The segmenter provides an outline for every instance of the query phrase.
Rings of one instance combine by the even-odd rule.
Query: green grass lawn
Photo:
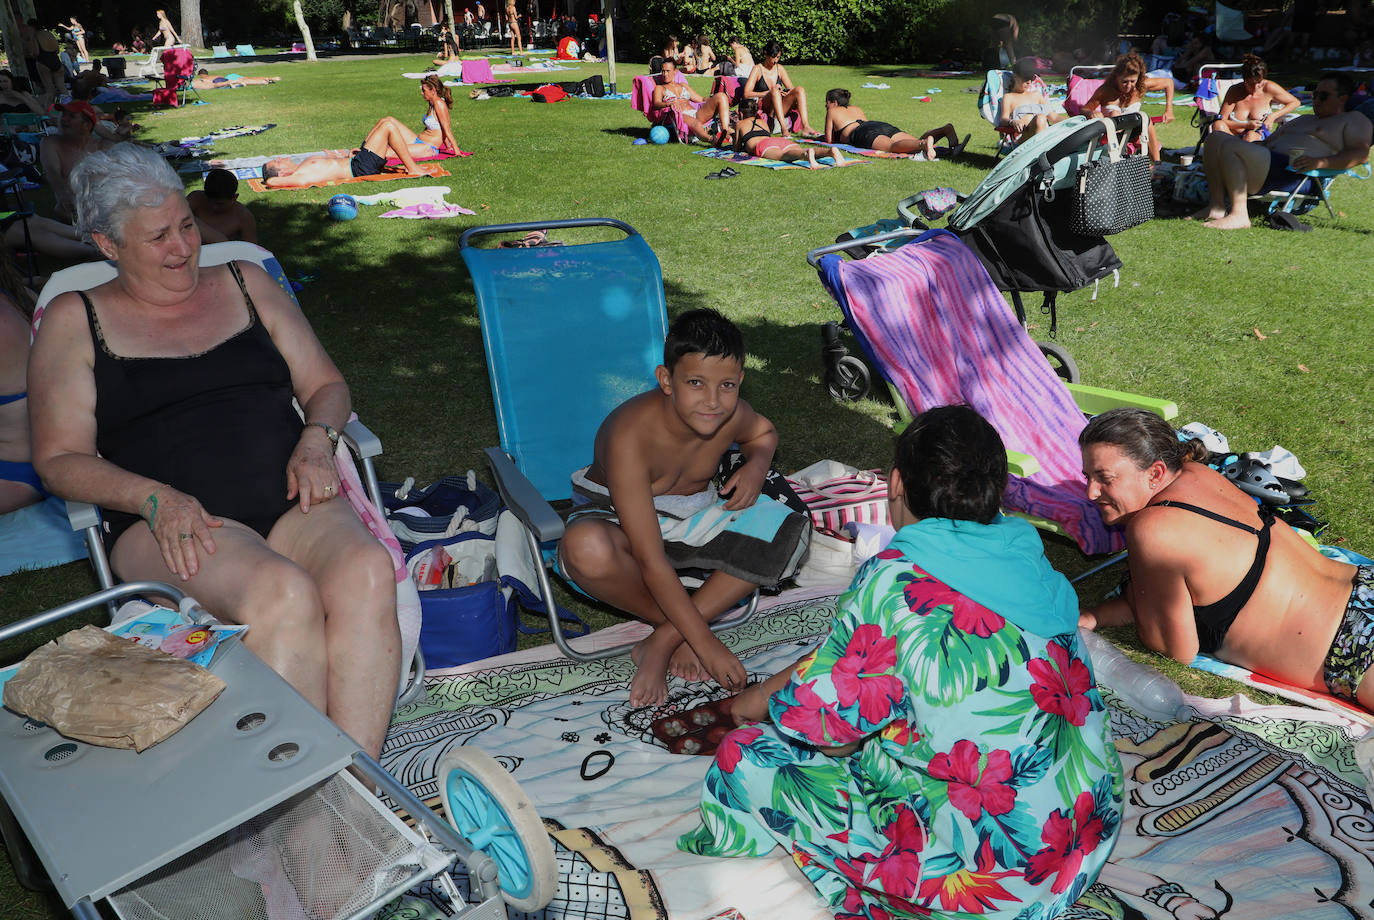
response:
[[[994,132],[975,110],[977,78],[937,79],[904,76],[897,67],[857,68],[796,65],[788,70],[810,92],[812,122],[822,125],[824,91],[844,85],[868,115],[916,132],[950,121],[974,138],[960,162],[875,161],[871,165],[815,173],[742,167],[737,179],[702,181],[719,166],[682,145],[632,146],[648,125],[625,101],[569,101],[549,106],[519,98],[473,101],[459,88],[453,110],[455,136],[474,157],[448,161],[450,200],[478,212],[474,218],[434,221],[381,220],[373,207],[348,224],[329,221],[324,204],[337,189],[240,193],[257,217],[262,243],[277,254],[292,277],[311,276],[299,298],[314,327],[351,384],[356,410],[383,439],[382,478],[430,478],[474,468],[486,476],[481,449],[498,441],[471,284],[456,250],[458,234],[474,224],[597,216],[618,217],[641,231],[662,262],[670,315],[703,305],[720,309],[742,326],[750,352],[745,395],[782,433],[776,466],[789,471],[826,456],[869,468],[890,463],[891,408],[879,402],[836,404],[822,390],[819,324],[840,314],[805,263],[805,253],[847,229],[895,215],[895,202],[916,191],[942,185],[970,193],[993,165]],[[1307,467],[1319,517],[1332,522],[1326,540],[1374,550],[1374,371],[1369,332],[1374,285],[1368,270],[1374,220],[1374,182],[1340,181],[1333,192],[1340,219],[1314,210],[1312,233],[1218,232],[1183,220],[1156,220],[1111,240],[1124,264],[1119,285],[1060,297],[1058,340],[1074,354],[1086,382],[1176,400],[1182,421],[1199,420],[1225,432],[1238,450],[1262,450],[1279,443],[1293,450]],[[424,110],[417,82],[399,76],[429,63],[418,55],[235,67],[246,75],[280,73],[277,86],[205,92],[206,105],[139,115],[145,140],[166,141],[237,124],[277,123],[264,135],[226,140],[216,151],[226,157],[356,146],[376,119],[388,113],[416,125]],[[75,564],[0,580],[0,621],[9,621],[94,589],[87,565]],[[0,875],[0,898],[6,918],[59,917],[58,905],[17,890],[6,869]],[[1228,696],[1236,686],[1175,667],[1168,669],[1190,692]],[[1070,544],[1050,538],[1046,548],[1056,566],[1070,575],[1090,565]],[[1192,144],[1191,109],[1178,109],[1179,120],[1159,128],[1165,147]],[[37,642],[32,636],[0,647],[0,662],[13,662]],[[1085,600],[1095,600],[1111,585],[1110,574],[1082,585]],[[606,68],[585,65],[553,79],[576,80]],[[369,195],[394,185],[368,182],[341,190]],[[641,67],[621,66],[618,87],[625,92]],[[1048,319],[1032,315],[1033,334],[1047,335]],[[869,81],[890,83],[889,90],[861,89]]]

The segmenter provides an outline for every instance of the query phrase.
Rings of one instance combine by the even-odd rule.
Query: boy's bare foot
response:
[[[702,681],[709,677],[696,653],[688,643],[682,641],[672,653],[668,665],[668,673],[688,681]]]
[[[1204,226],[1213,229],[1240,229],[1252,227],[1248,213],[1241,212],[1214,219],[1205,221]]]
[[[635,707],[656,706],[665,702],[667,697],[666,681],[668,665],[673,649],[670,640],[676,640],[682,644],[675,630],[665,627],[658,627],[646,638],[636,645],[630,654],[637,668],[630,685],[630,704]]]

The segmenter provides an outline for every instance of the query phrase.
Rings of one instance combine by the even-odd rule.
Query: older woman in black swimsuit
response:
[[[349,389],[299,309],[260,267],[250,264],[200,268],[200,238],[176,173],[153,151],[125,144],[89,156],[71,172],[79,226],[118,268],[118,278],[86,292],[63,294],[49,304],[30,361],[28,377],[34,465],[49,490],[102,507],[113,569],[123,579],[177,580],[220,620],[249,624],[248,646],[374,756],[381,748],[399,680],[400,644],[391,558],[340,497],[333,453],[350,412]]]
[[[743,98],[759,100],[760,112],[765,115],[777,119],[783,127],[787,113],[795,110],[798,118],[795,132],[807,137],[820,137],[819,133],[812,128],[807,113],[806,92],[804,88],[794,84],[786,70],[780,63],[782,49],[780,43],[774,40],[767,43],[763,50],[763,62],[755,64],[743,83]]]
[[[1080,626],[1136,624],[1143,644],[1182,663],[1190,663],[1199,651],[1294,685],[1334,693],[1374,711],[1374,681],[1364,680],[1374,661],[1374,566],[1353,566],[1324,557],[1225,477],[1199,461],[1206,455],[1199,441],[1179,442],[1175,431],[1156,415],[1140,409],[1116,409],[1093,418],[1079,436],[1089,496],[1107,524],[1125,524],[1131,578],[1120,596],[1081,613]]]
[[[919,138],[905,132],[886,122],[867,120],[862,109],[850,104],[851,94],[847,89],[836,88],[828,91],[825,98],[826,118],[824,137],[827,142],[848,144],[859,148],[905,154],[922,153],[928,160],[936,158],[935,140],[944,139],[950,144],[951,156],[959,156],[969,137],[960,143],[954,126],[950,123],[924,133]]]

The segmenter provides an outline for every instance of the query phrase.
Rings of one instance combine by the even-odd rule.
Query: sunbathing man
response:
[[[651,101],[650,114],[656,120],[667,108],[677,111],[693,135],[699,139],[713,144],[720,143],[728,136],[730,105],[728,97],[723,93],[718,93],[706,100],[684,82],[677,83],[678,66],[675,61],[664,58]],[[713,134],[708,127],[713,119],[720,125],[717,133]]]
[[[999,126],[1005,126],[1015,130],[1014,141],[1019,143],[1049,126],[1067,118],[1066,113],[1057,110],[1047,100],[1035,82],[1038,76],[1037,59],[1030,57],[1023,57],[1017,61],[1012,70],[1012,87],[1004,96],[999,110]]]
[[[382,174],[386,169],[388,158],[395,157],[401,160],[406,175],[415,175],[422,172],[409,152],[409,140],[390,118],[382,118],[370,131],[361,147],[348,154],[321,154],[309,157],[298,164],[287,157],[276,157],[263,165],[263,182],[270,188],[304,187],[346,181],[351,178]]]
[[[204,90],[224,88],[241,88],[247,86],[255,86],[268,85],[281,81],[280,76],[260,77],[244,77],[236,73],[211,76],[206,69],[200,69],[193,80],[192,85],[197,90]]]
[[[1348,169],[1368,160],[1374,125],[1360,113],[1343,111],[1353,88],[1349,76],[1334,72],[1323,75],[1312,95],[1314,114],[1301,116],[1280,126],[1264,142],[1252,143],[1223,132],[1210,133],[1203,148],[1203,164],[1210,195],[1210,205],[1191,216],[1206,221],[1206,226],[1218,229],[1236,229],[1250,227],[1246,197],[1284,185],[1293,179],[1292,173],[1320,169]]]
[[[665,700],[667,672],[694,680],[709,676],[729,691],[743,690],[748,675],[737,657],[710,630],[708,624],[760,586],[791,575],[809,543],[810,521],[770,498],[759,498],[778,440],[775,427],[740,398],[745,352],[740,330],[714,310],[693,310],[680,316],[668,330],[663,365],[656,369],[658,387],[626,400],[605,419],[595,438],[593,464],[573,475],[575,502],[556,562],[561,573],[587,593],[656,626],[652,634],[637,645],[631,655],[638,669],[629,689],[631,706],[655,705]],[[723,454],[735,442],[747,462],[716,491],[712,484]],[[688,595],[674,569],[674,562],[714,570],[694,595]]]

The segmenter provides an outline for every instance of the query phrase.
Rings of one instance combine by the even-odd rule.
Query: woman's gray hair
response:
[[[77,229],[89,240],[92,233],[99,232],[109,237],[117,244],[123,244],[123,228],[133,207],[157,207],[170,195],[185,195],[183,183],[165,159],[153,151],[131,143],[121,143],[107,150],[90,154],[73,168],[69,179],[75,201]]]

